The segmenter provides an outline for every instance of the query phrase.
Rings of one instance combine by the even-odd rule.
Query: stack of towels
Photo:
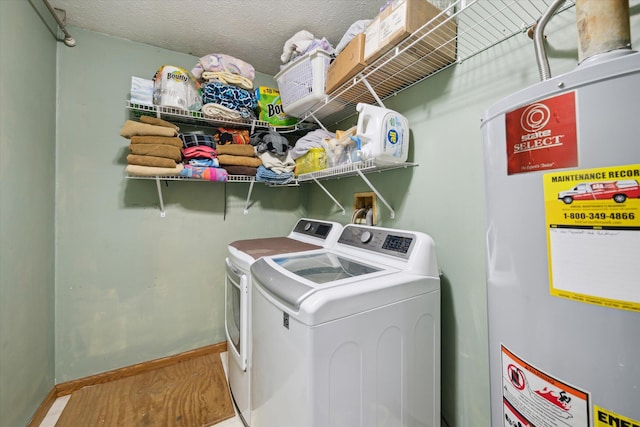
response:
[[[201,57],[190,73],[202,84],[202,113],[207,117],[216,119],[239,120],[255,118],[255,110],[257,106],[257,99],[252,91],[255,74],[254,66],[227,54],[213,53]]]
[[[147,116],[140,116],[140,122],[127,120],[119,132],[121,136],[130,140],[130,153],[127,157],[127,174],[135,176],[174,176],[179,175],[183,169],[181,149],[183,145],[182,141],[177,137],[179,128],[172,123],[158,118]]]
[[[228,144],[226,145],[218,145],[216,149],[218,157],[217,157],[220,167],[224,168],[231,175],[241,175],[256,176],[257,168],[262,165],[262,161],[256,156],[255,148],[251,145],[245,144]]]

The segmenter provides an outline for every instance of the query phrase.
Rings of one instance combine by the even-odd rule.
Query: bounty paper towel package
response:
[[[297,118],[289,116],[284,113],[281,101],[279,90],[277,89],[265,86],[260,86],[255,89],[255,94],[258,101],[259,116],[259,120],[265,121],[274,126],[290,126],[297,123]]]
[[[154,83],[154,91],[153,98],[154,104],[158,105],[198,111],[202,108],[202,102],[200,89],[198,84],[185,69],[169,65],[163,65],[156,73],[153,79]]]

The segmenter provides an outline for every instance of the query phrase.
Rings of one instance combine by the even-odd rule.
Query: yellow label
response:
[[[595,422],[594,427],[608,427],[612,426],[619,427],[640,427],[640,422],[623,416],[598,406],[594,404],[594,416]]]
[[[637,262],[640,258],[640,163],[620,166],[547,173],[543,176],[550,291],[551,295],[622,310],[640,311],[640,285],[637,279]]]

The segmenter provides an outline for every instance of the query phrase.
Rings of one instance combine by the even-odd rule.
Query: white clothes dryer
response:
[[[228,245],[228,256],[225,260],[226,267],[225,282],[225,324],[228,354],[228,381],[233,400],[245,425],[250,426],[250,414],[251,326],[251,280],[249,268],[259,257],[308,251],[318,251],[335,245],[342,230],[342,225],[334,222],[303,218],[298,220],[293,229],[287,236],[281,237],[250,239],[234,241]]]
[[[252,427],[294,426],[299,427],[440,426],[440,282],[433,240],[424,233],[350,224],[345,226],[334,248],[302,254],[278,255],[257,260],[250,268],[253,282],[252,297],[252,328],[251,413]]]

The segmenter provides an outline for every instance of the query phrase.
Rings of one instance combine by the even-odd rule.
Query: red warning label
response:
[[[575,95],[575,91],[567,93],[529,104],[506,114],[506,144],[508,164],[507,170],[509,175],[513,174],[578,166]]]

